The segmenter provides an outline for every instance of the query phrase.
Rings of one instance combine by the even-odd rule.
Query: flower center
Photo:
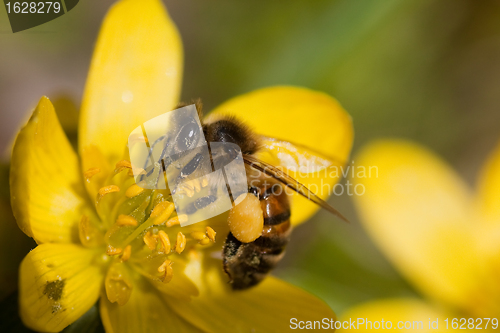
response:
[[[83,216],[79,226],[80,239],[83,245],[89,247],[102,246],[105,253],[103,260],[108,268],[105,281],[106,292],[109,300],[122,305],[128,302],[136,278],[145,277],[153,281],[170,282],[174,278],[174,269],[183,272],[190,258],[183,253],[204,250],[215,243],[216,232],[209,226],[199,223],[182,228],[179,224],[188,218],[184,215],[177,215],[169,189],[144,189],[135,184],[129,160],[117,162],[115,170],[104,181],[96,193],[95,205],[100,221]],[[83,173],[89,186],[98,181],[95,176],[102,171],[98,168],[90,168]],[[183,273],[178,278],[186,278]]]

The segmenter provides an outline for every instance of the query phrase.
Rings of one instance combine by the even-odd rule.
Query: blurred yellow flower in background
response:
[[[448,318],[449,329],[453,318],[472,318],[475,326],[485,328],[486,320],[475,320],[479,318],[497,318],[500,313],[500,215],[500,145],[490,156],[480,173],[476,190],[472,191],[456,173],[443,161],[425,148],[409,142],[392,140],[374,142],[363,149],[354,160],[361,166],[374,166],[378,168],[378,176],[369,178],[353,178],[354,183],[365,185],[365,194],[354,198],[362,222],[377,245],[403,276],[421,292],[426,300],[400,299],[376,300],[354,307],[343,314],[343,318],[366,318],[373,321],[423,321],[423,328],[427,331],[429,318],[432,322],[439,318],[439,329],[446,329],[444,320]],[[487,329],[492,329],[491,321]]]
[[[144,122],[177,106],[182,74],[182,47],[178,33],[159,0],[122,0],[112,7],[103,23],[92,61],[81,110],[78,138],[78,155],[73,149],[64,133],[51,102],[43,96],[26,126],[18,134],[13,151],[10,178],[12,207],[19,227],[39,245],[23,259],[20,270],[19,300],[21,317],[26,326],[39,331],[60,331],[83,315],[100,298],[100,314],[107,332],[216,332],[246,330],[278,332],[288,327],[290,318],[301,320],[319,320],[336,316],[324,302],[280,280],[269,277],[257,287],[241,292],[231,291],[220,260],[214,257],[212,252],[220,252],[228,229],[227,223],[215,220],[180,228],[173,205],[166,191],[141,189],[134,183],[126,153],[126,140],[131,131]],[[259,90],[229,101],[213,112],[230,113],[249,123],[258,134],[269,136],[282,127],[279,139],[293,138],[303,153],[310,146],[336,161],[345,161],[350,153],[353,135],[350,118],[335,100],[324,94],[301,88],[276,87]],[[312,215],[318,208],[296,199],[292,207],[292,224],[298,225]],[[324,178],[325,183],[334,184],[339,178]],[[273,121],[271,128],[267,120],[271,115],[282,122]],[[277,148],[271,155],[286,152]],[[333,133],[326,140],[323,133]],[[309,120],[299,119],[306,114]]]

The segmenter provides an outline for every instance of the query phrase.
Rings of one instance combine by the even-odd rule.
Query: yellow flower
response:
[[[159,0],[122,0],[112,7],[103,24],[92,61],[83,101],[79,124],[78,153],[74,152],[59,123],[53,106],[47,97],[42,98],[28,123],[19,133],[13,151],[11,170],[11,195],[14,214],[21,230],[36,241],[38,246],[27,255],[20,267],[19,303],[22,320],[30,328],[41,331],[60,331],[80,317],[99,299],[101,318],[107,332],[131,332],[150,331],[167,332],[282,331],[288,327],[290,319],[319,320],[325,317],[334,318],[334,313],[325,303],[299,289],[270,276],[256,287],[242,292],[231,291],[222,268],[220,254],[228,228],[227,223],[216,219],[182,228],[165,190],[145,190],[135,186],[126,152],[126,142],[131,131],[145,121],[176,108],[181,83],[182,47],[178,33]],[[314,148],[314,154],[333,161],[331,167],[346,161],[352,142],[352,127],[349,117],[336,101],[324,94],[294,87],[276,87],[259,90],[233,99],[218,108],[214,113],[231,113],[247,123],[260,135],[296,142],[297,148],[266,138],[267,151],[261,158],[281,164],[284,159],[299,165],[317,160],[306,147]],[[302,198],[295,198],[292,207],[293,224],[297,225],[312,215],[317,208]],[[319,176],[312,180],[302,175],[301,181],[308,185],[322,180],[326,184],[334,184],[338,179]]]
[[[344,318],[367,318],[373,320],[391,320],[395,326],[397,321],[423,321],[424,328],[428,330],[428,320],[434,321],[439,317],[439,329],[446,329],[446,317],[451,330],[453,318],[467,318],[466,328],[472,322],[485,330],[486,321],[477,318],[497,318],[500,313],[500,196],[500,145],[493,153],[481,171],[476,190],[472,191],[451,168],[431,152],[415,144],[403,141],[381,141],[372,144],[362,150],[354,161],[360,166],[378,168],[378,176],[373,173],[371,178],[353,178],[357,184],[364,184],[366,193],[354,199],[365,227],[383,252],[407,280],[419,290],[426,300],[404,299],[376,300],[352,309],[345,313]],[[491,321],[487,329],[492,329]]]

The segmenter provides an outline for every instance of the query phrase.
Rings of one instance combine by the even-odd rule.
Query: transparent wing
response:
[[[243,155],[244,163],[255,169],[260,171],[264,173],[269,176],[274,178],[304,197],[330,212],[334,215],[340,218],[346,222],[349,222],[341,213],[327,203],[312,192],[305,186],[275,166],[268,163],[262,161],[250,155]]]

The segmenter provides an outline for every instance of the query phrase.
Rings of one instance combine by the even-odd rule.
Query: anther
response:
[[[130,161],[126,160],[120,160],[116,165],[116,167],[114,171],[116,173],[118,173],[125,169],[131,169],[132,167]]]
[[[105,195],[109,193],[118,192],[120,191],[119,187],[115,185],[110,185],[108,186],[107,186],[100,188],[98,192],[99,196],[99,197],[103,197]]]
[[[156,248],[157,242],[157,240],[149,230],[143,238],[144,243],[148,246],[148,248],[152,251]]]
[[[170,282],[172,279],[173,275],[173,271],[172,264],[173,264],[170,260],[166,260],[160,267],[159,265],[158,272],[161,272],[159,273],[165,272],[165,274],[163,278],[163,282],[166,283]]]
[[[194,188],[195,192],[200,192],[201,190],[200,182],[196,180],[194,180],[193,179],[192,184]]]
[[[144,191],[144,188],[139,187],[137,184],[133,184],[126,190],[125,195],[128,198],[132,198],[140,194]]]
[[[204,187],[206,187],[208,184],[209,183],[207,179],[205,178],[203,178],[201,182],[201,186]]]
[[[178,225],[181,223],[187,222],[188,220],[188,216],[185,214],[181,214],[170,219],[166,222],[166,226],[169,227],[176,225]]]
[[[106,251],[106,254],[110,256],[115,255],[122,253],[122,249],[120,248],[114,248],[113,246],[109,245],[108,246],[108,247]]]
[[[154,225],[158,225],[163,223],[167,221],[167,220],[171,215],[174,209],[174,204],[170,202],[166,201],[163,201],[155,206],[153,210],[150,215],[151,218],[156,218],[156,221],[152,224]]]
[[[98,245],[102,240],[102,236],[98,228],[93,225],[90,220],[88,216],[83,215],[78,226],[79,238],[83,246],[92,247]]]
[[[169,252],[170,254],[171,246],[170,240],[169,238],[165,231],[161,230],[158,233],[161,243],[163,247],[163,251],[168,254]]]
[[[178,254],[182,253],[185,248],[186,244],[186,239],[185,235],[181,232],[180,231],[177,235],[175,250]]]
[[[194,192],[195,193],[193,189],[186,186],[182,188],[182,193],[185,193],[189,198],[190,196],[190,198],[194,196]]]
[[[95,175],[101,171],[100,168],[94,167],[95,168],[90,168],[86,171],[84,173],[84,177],[88,183],[89,181],[90,183],[90,179]]]
[[[176,216],[172,218],[167,221],[166,224],[167,227],[171,227],[175,225],[178,225],[179,223],[179,221],[178,216]]]
[[[116,224],[119,226],[137,226],[138,224],[137,220],[133,217],[129,215],[120,214],[117,219]]]
[[[196,231],[192,233],[191,232],[191,237],[196,240],[197,240],[199,244],[204,245],[208,245],[206,244],[210,243],[210,239],[208,238],[206,234],[200,231]]]
[[[205,236],[206,237],[198,242],[201,245],[206,245],[210,243],[211,242],[209,238]]]
[[[128,260],[130,258],[131,254],[131,245],[127,245],[123,251],[123,254],[121,256],[121,260],[124,262]]]
[[[206,233],[209,239],[213,242],[215,242],[216,233],[211,227],[207,226],[206,229]]]
[[[204,232],[199,231],[195,231],[190,234],[192,238],[198,241],[199,241],[207,237]]]

